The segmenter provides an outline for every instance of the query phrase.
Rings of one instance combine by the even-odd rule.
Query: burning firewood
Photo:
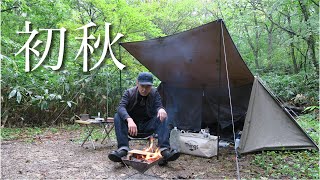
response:
[[[144,150],[129,150],[127,156],[122,158],[122,161],[126,164],[133,167],[133,168],[137,170],[141,173],[145,172],[148,169],[157,163],[162,157],[162,156],[158,147],[155,149],[153,145],[153,139],[151,139],[151,143],[149,147],[144,149]]]
[[[141,150],[132,150],[128,152],[127,159],[129,160],[133,160],[142,162],[146,162],[150,163],[159,159],[162,157],[159,150],[158,149],[153,153],[154,152],[149,152]]]

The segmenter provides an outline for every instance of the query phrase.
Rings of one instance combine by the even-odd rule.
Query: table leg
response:
[[[111,131],[114,127],[114,124],[112,124],[110,129],[108,130],[107,131],[106,126],[104,126],[104,130],[106,134],[102,141],[101,142],[102,145],[104,141],[108,136],[108,139],[110,139],[110,136],[109,135]]]
[[[88,126],[87,124],[86,127],[88,134],[81,145],[81,148],[84,144],[87,140],[88,140],[89,136],[92,143],[93,145],[92,139],[91,136],[92,133],[94,129],[94,127],[91,128],[91,130]],[[94,149],[95,149],[95,147],[93,144]]]

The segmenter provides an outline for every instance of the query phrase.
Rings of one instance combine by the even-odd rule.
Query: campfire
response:
[[[155,150],[154,144],[154,140],[151,136],[151,142],[149,147],[142,150],[133,150],[129,151],[127,156],[122,158],[122,161],[126,164],[132,167],[137,170],[141,173],[143,173],[158,162],[162,157],[160,152],[159,148],[156,148]]]

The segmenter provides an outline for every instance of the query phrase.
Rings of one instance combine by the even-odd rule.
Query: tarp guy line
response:
[[[231,115],[232,123],[233,132],[234,142],[236,142],[235,134],[234,123],[233,113],[232,104],[231,94],[229,78],[228,65],[226,58],[226,54],[225,47],[224,37],[223,26],[222,27],[223,21],[221,21],[222,40],[223,44],[224,54],[225,65],[226,71],[227,81],[228,87],[228,91],[230,107],[230,111]],[[236,161],[237,172],[237,176],[238,180],[240,180],[239,164],[238,159],[238,154],[236,149],[236,145],[235,147]]]

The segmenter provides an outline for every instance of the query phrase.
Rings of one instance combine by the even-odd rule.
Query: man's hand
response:
[[[138,131],[137,128],[136,124],[135,123],[132,118],[127,118],[128,126],[128,133],[132,136],[137,136]]]
[[[160,109],[159,110],[157,116],[160,120],[162,122],[167,118],[167,114],[166,111],[162,108]]]

